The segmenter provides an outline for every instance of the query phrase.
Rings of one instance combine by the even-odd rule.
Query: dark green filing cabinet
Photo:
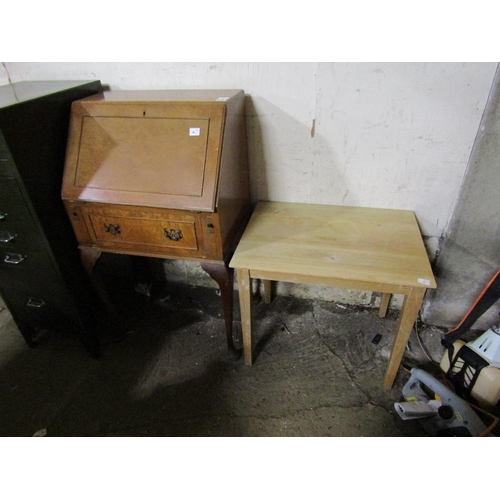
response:
[[[98,81],[61,81],[21,82],[0,87],[0,293],[19,329],[29,345],[35,345],[35,340],[40,331],[51,330],[76,333],[91,355],[99,356],[99,342],[94,322],[99,313],[99,304],[80,262],[77,243],[61,199],[61,189],[71,104],[74,101],[102,91],[102,84]]]

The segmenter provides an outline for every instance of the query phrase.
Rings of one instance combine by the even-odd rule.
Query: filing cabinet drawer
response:
[[[7,150],[2,150],[0,147],[0,177],[6,176],[13,175],[14,170],[14,166],[12,158]]]
[[[71,307],[65,288],[46,253],[32,251],[24,252],[0,250],[0,284],[2,288],[2,294],[5,291],[13,316],[22,318],[25,323],[35,326],[54,326],[63,324],[64,317]]]
[[[9,150],[2,132],[0,131],[0,177],[4,176],[13,175],[13,172],[15,172],[15,165],[12,157]]]
[[[37,327],[45,327],[56,328],[68,326],[67,314],[72,308],[65,286],[56,272],[47,254],[43,252],[27,252],[21,253],[0,249],[0,284],[4,294],[4,288],[14,318],[21,318],[24,323]]]
[[[39,247],[37,227],[24,200],[23,196],[16,179],[9,177],[0,177],[0,247],[6,246],[5,244],[31,248]]]
[[[36,297],[28,296],[25,302],[24,307],[21,311],[24,321],[31,326],[37,328],[46,328],[51,330],[68,331],[71,327],[71,322],[66,313],[66,309],[58,304],[40,297]]]
[[[43,251],[24,250],[17,248],[10,249],[0,248],[0,283],[9,283],[9,289],[22,286],[28,289],[39,285],[48,288],[57,287],[60,281],[57,273],[48,254]]]
[[[54,288],[50,291],[42,286],[30,286],[29,289],[24,285],[9,284],[7,293],[10,311],[16,320],[21,319],[23,323],[36,328],[43,327],[53,329],[68,327],[70,324],[67,314],[69,305],[62,289],[58,290]]]

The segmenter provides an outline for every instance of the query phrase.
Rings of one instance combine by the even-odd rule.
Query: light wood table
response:
[[[435,288],[436,284],[415,216],[413,211],[274,202],[259,202],[254,211],[230,263],[237,273],[242,324],[244,360],[246,365],[252,365],[251,302],[251,282],[252,278],[264,280],[265,300],[270,301],[271,281],[279,281],[381,292],[382,296],[379,315],[384,318],[392,294],[404,294],[404,299],[383,385],[388,389],[393,385],[414,323],[417,317],[425,293],[428,288]]]

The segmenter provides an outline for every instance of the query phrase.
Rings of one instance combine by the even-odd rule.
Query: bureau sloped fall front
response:
[[[233,300],[233,275],[228,263],[250,214],[250,209],[245,110],[245,93],[241,90],[182,90],[114,91],[110,90],[73,102],[62,189],[62,197],[76,236],[83,264],[96,289],[109,309],[113,309],[106,292],[93,270],[95,263],[103,252],[149,257],[198,261],[202,267],[220,286],[228,345],[232,350]]]

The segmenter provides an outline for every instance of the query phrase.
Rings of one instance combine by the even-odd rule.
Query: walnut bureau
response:
[[[259,202],[256,207],[230,263],[237,271],[242,322],[244,358],[247,365],[252,365],[251,306],[251,278],[264,279],[265,301],[270,302],[270,280],[373,291],[383,293],[379,315],[385,316],[391,294],[404,294],[404,301],[384,381],[385,388],[392,387],[414,323],[420,308],[426,289],[437,287],[414,213],[406,210],[383,209],[271,202]]]
[[[233,275],[228,263],[250,214],[245,105],[245,96],[243,90],[151,90],[119,91],[111,90],[73,102],[62,190],[62,196],[78,242],[84,266],[109,309],[113,307],[92,268],[102,252],[168,259],[198,260],[202,267],[220,286],[228,345],[232,348]]]
[[[30,346],[36,345],[42,332],[57,331],[66,334],[76,333],[91,355],[99,356],[99,346],[94,320],[98,315],[100,304],[82,267],[76,246],[76,240],[60,196],[71,106],[73,101],[102,91],[101,82],[94,81],[26,81],[0,87],[0,293],[20,332]]]

